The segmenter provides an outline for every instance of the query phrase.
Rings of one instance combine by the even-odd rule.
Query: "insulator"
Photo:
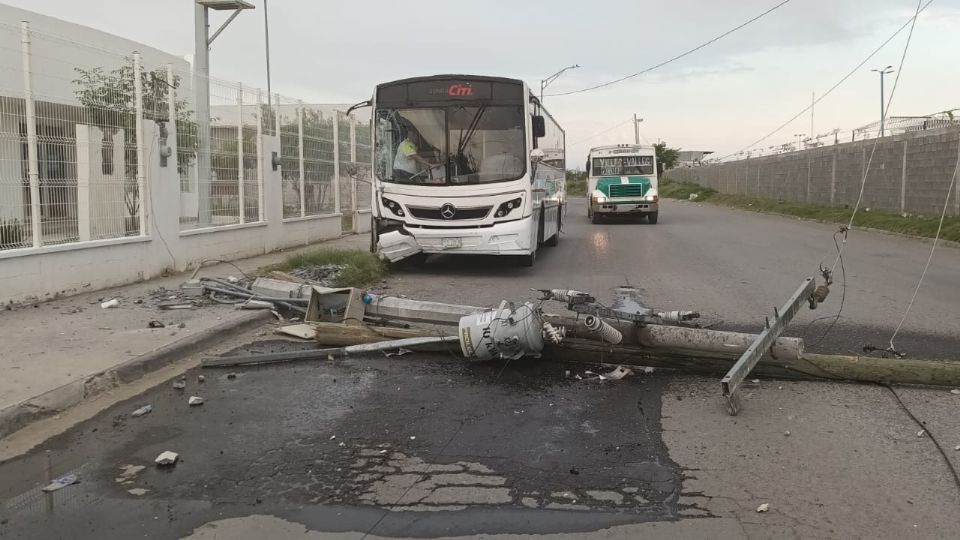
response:
[[[620,331],[615,328],[604,321],[599,317],[592,315],[588,315],[584,321],[588,329],[599,335],[602,341],[613,344],[618,344],[622,341],[623,337]]]

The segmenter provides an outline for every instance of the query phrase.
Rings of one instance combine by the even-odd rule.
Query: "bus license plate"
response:
[[[441,239],[441,244],[444,249],[451,249],[460,248],[462,244],[461,238],[457,237],[445,237]]]

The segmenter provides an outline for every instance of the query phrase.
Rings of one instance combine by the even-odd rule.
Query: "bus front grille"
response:
[[[411,215],[419,219],[445,221],[468,220],[476,220],[485,218],[490,212],[493,206],[487,206],[483,207],[461,208],[456,208],[451,217],[445,217],[442,213],[442,208],[408,207]]]
[[[646,190],[644,184],[613,184],[609,186],[609,195],[611,198],[624,197],[640,197],[644,196]]]

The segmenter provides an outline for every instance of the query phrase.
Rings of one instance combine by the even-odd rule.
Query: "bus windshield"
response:
[[[523,106],[479,105],[421,108],[385,108],[376,110],[376,173],[379,180],[386,182],[425,185],[457,185],[491,183],[518,179],[526,173]]]
[[[599,157],[593,158],[593,163],[591,168],[592,176],[615,176],[638,175],[651,175],[655,174],[653,156],[647,155],[645,156],[627,156]]]

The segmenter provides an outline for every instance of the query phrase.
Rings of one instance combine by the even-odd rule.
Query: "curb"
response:
[[[147,374],[167,366],[198,350],[208,348],[221,341],[262,325],[273,317],[269,311],[254,311],[168,344],[99,372],[71,382],[37,396],[0,410],[0,439],[38,420],[55,415],[71,407],[118,386],[135,381]]]

